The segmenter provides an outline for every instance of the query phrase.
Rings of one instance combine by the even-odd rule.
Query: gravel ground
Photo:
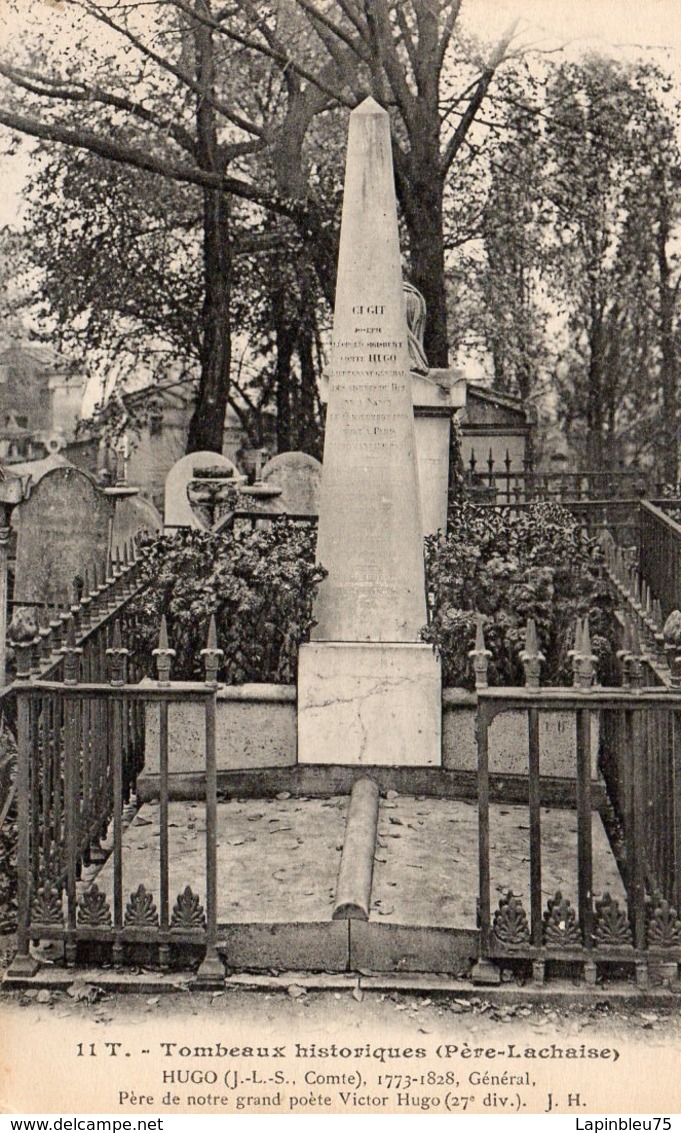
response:
[[[164,994],[110,993],[78,976],[66,990],[5,991],[0,997],[4,1039],[5,1108],[17,1112],[153,1113],[221,1111],[316,1113],[320,1107],[328,1112],[481,1112],[569,1110],[600,1113],[680,1112],[681,1012],[672,1001],[609,999],[599,990],[588,1003],[549,999],[531,1001],[523,990],[507,984],[495,999],[485,993],[362,991],[350,976],[344,989],[309,990],[291,973],[291,983],[276,990],[233,987],[214,993],[177,990]],[[253,1060],[244,1046],[262,1049]],[[528,1056],[527,1049],[555,1053]],[[111,1043],[122,1044],[112,1056]]]

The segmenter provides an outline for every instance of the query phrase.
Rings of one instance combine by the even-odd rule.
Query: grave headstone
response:
[[[312,643],[301,647],[298,685],[299,761],[309,763],[396,764],[437,765],[441,762],[441,687],[439,666],[431,649],[419,641],[426,618],[423,541],[406,323],[388,114],[370,97],[351,114],[346,169],[319,520],[317,557],[328,573],[318,592]]]
[[[224,483],[237,487],[243,483],[243,478],[232,461],[220,454],[204,451],[187,454],[173,466],[167,476],[165,486],[164,529],[190,528],[197,530],[210,530],[210,525],[192,505],[188,493],[190,486],[196,479],[196,474],[205,474],[214,468],[219,476],[224,477]]]
[[[53,468],[30,488],[30,494],[14,511],[12,521],[17,533],[17,544],[14,595],[15,603],[30,605],[54,604],[71,599],[74,578],[95,563],[105,563],[109,550],[114,504],[85,472],[70,466]]]
[[[138,495],[116,499],[111,542],[112,548],[121,548],[139,535],[153,535],[163,529],[163,520],[153,503],[144,497]]]
[[[302,452],[291,451],[282,453],[272,458],[265,466],[262,472],[262,480],[264,484],[279,487],[281,492],[277,499],[277,509],[290,514],[318,515],[322,468],[321,463],[312,456]]]

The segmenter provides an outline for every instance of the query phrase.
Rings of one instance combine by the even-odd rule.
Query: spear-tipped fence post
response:
[[[9,628],[9,636],[15,652],[16,662],[16,675],[19,680],[28,680],[31,676],[31,668],[33,645],[37,628],[32,610],[24,610],[20,618],[16,613]]]
[[[636,689],[641,687],[642,673],[642,656],[640,638],[638,628],[635,622],[632,622],[631,631],[631,639],[632,643],[631,650],[631,686]]]
[[[664,621],[662,613],[661,603],[659,599],[655,599],[653,605],[653,619],[655,627],[654,634],[655,649],[658,661],[665,661],[665,642],[663,630]]]
[[[63,642],[63,624],[59,606],[55,606],[52,610],[50,618],[51,636],[51,648],[53,653],[59,653]]]
[[[632,590],[631,601],[636,611],[639,615],[642,613],[641,592],[641,579],[635,567],[632,567]]]
[[[468,654],[473,662],[476,689],[483,689],[488,687],[488,668],[489,660],[492,654],[486,647],[485,643],[482,618],[479,615],[476,619],[476,634],[474,647]]]
[[[527,623],[525,633],[525,646],[520,655],[520,659],[523,666],[525,678],[525,687],[537,690],[540,686],[541,663],[546,659],[539,649],[535,622],[533,618],[529,618]]]
[[[590,688],[593,684],[595,673],[595,666],[597,658],[592,652],[590,636],[590,629],[588,617],[583,618],[582,643],[582,654],[580,664],[580,687],[585,688]]]
[[[622,671],[622,686],[626,688],[631,688],[632,637],[631,632],[631,624],[629,615],[625,613],[623,617],[624,622],[622,636],[622,647],[617,651],[616,655],[620,662]]]
[[[129,577],[129,568],[125,557],[117,545],[115,553],[116,559],[117,586],[120,599],[126,599],[132,592],[131,581]]]
[[[86,568],[84,572],[83,585],[83,589],[80,602],[81,610],[81,629],[85,631],[89,630],[91,623],[91,613],[92,599],[90,593],[90,583],[89,570]]]
[[[671,685],[676,688],[681,687],[681,614],[680,610],[674,610],[669,615],[664,625],[663,634],[665,642],[665,650],[671,674]]]
[[[110,614],[116,610],[118,603],[118,588],[113,563],[113,553],[108,552],[105,562],[105,581],[106,591],[105,595],[106,607],[105,613]]]
[[[59,616],[61,623],[61,640],[60,653],[62,653],[64,645],[66,644],[67,636],[71,621],[71,615],[69,607],[65,601],[60,604]]]
[[[159,634],[159,640],[158,647],[153,651],[152,655],[156,658],[157,676],[157,682],[160,687],[167,687],[170,683],[170,671],[172,658],[175,657],[175,650],[169,647],[168,640],[166,617],[162,615]]]
[[[139,556],[134,539],[130,538],[128,545],[127,543],[128,555],[129,584],[131,591],[133,590],[139,573]]]
[[[81,619],[80,600],[82,593],[82,581],[78,575],[73,579],[72,588],[72,597],[70,610],[71,616],[75,629],[76,637],[79,637],[81,632]]]
[[[39,630],[40,609],[38,608],[35,615],[35,632],[33,640],[31,644],[31,671],[32,675],[40,675],[42,660],[41,653],[41,649],[42,643]]]
[[[52,650],[52,630],[47,609],[44,606],[39,613],[39,628],[41,664],[50,661]]]
[[[214,613],[210,619],[206,647],[200,652],[204,660],[205,674],[205,683],[212,687],[218,687],[217,675],[223,651],[218,647],[217,638],[217,631]]]
[[[90,591],[91,604],[90,608],[91,626],[93,626],[102,619],[104,608],[102,597],[103,588],[102,586],[101,569],[95,560],[92,565],[92,585]]]
[[[107,578],[107,570],[106,561],[104,563],[98,572],[99,583],[97,587],[97,593],[101,603],[100,608],[103,614],[106,600],[106,596],[108,587]]]
[[[70,621],[67,632],[65,645],[60,649],[64,659],[64,672],[63,683],[66,685],[75,685],[79,683],[81,662],[82,649],[77,646],[77,643],[74,622]]]
[[[106,651],[110,666],[109,673],[109,682],[112,686],[119,687],[127,684],[127,659],[130,651],[122,645],[120,622],[116,620],[113,631],[112,644]]]
[[[656,629],[654,617],[653,602],[650,587],[646,584],[643,618],[643,630],[646,648],[650,652],[655,651],[655,631]]]
[[[577,687],[579,684],[579,666],[583,652],[583,647],[582,640],[583,636],[582,619],[578,617],[575,624],[575,628],[573,648],[567,653],[571,660],[573,673],[573,686]]]

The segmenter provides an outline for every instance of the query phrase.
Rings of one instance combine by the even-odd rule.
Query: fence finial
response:
[[[118,618],[114,624],[111,647],[106,650],[106,654],[110,661],[109,681],[112,686],[118,687],[127,684],[127,658],[129,654],[129,650],[123,647],[122,643],[120,623]]]
[[[593,681],[596,657],[592,654],[588,616],[577,619],[574,648],[568,653],[572,660],[573,672],[573,687],[589,688]]]
[[[52,648],[52,629],[47,608],[43,607],[38,610],[38,635],[40,639],[40,649],[41,661],[48,661],[51,656]]]
[[[664,624],[663,633],[665,644],[665,650],[671,673],[671,685],[676,688],[681,687],[681,611],[673,610],[669,615]]]
[[[583,634],[582,627],[582,619],[578,617],[576,620],[575,627],[573,647],[568,653],[572,663],[573,675],[573,686],[579,685],[579,665],[583,652],[582,638]]]
[[[103,596],[106,592],[108,584],[107,571],[107,563],[105,559],[101,566],[99,573],[100,582],[98,588],[98,593]]]
[[[527,621],[525,633],[525,646],[519,656],[524,669],[525,679],[525,686],[529,688],[540,688],[540,675],[541,665],[545,658],[539,649],[535,620],[531,618]]]
[[[26,680],[31,677],[33,643],[38,631],[34,610],[29,608],[15,610],[8,631],[8,637],[14,647],[16,660],[16,675],[19,680]]]
[[[167,686],[170,682],[169,678],[172,658],[176,655],[174,650],[169,647],[168,640],[166,617],[162,614],[160,626],[158,647],[151,653],[156,659],[158,686]]]
[[[468,656],[472,659],[475,677],[475,685],[476,689],[483,689],[488,687],[488,668],[489,660],[492,654],[486,647],[484,636],[482,616],[478,614],[476,617],[476,632],[474,649],[470,650]]]
[[[579,664],[579,685],[583,688],[590,688],[594,680],[596,656],[592,652],[589,621],[587,615],[583,620],[582,626],[581,649],[581,654]]]
[[[656,655],[658,661],[664,660],[665,656],[665,641],[663,631],[663,625],[664,621],[662,613],[661,601],[657,598],[653,600],[653,608],[652,619],[654,627],[654,644]]]
[[[73,685],[78,684],[80,677],[80,660],[82,653],[82,649],[77,647],[75,619],[69,618],[65,644],[61,650],[64,660],[64,670],[63,683],[66,685]]]
[[[80,603],[81,611],[81,628],[84,630],[89,629],[91,625],[91,617],[90,610],[92,603],[90,579],[90,573],[88,568],[85,568],[83,578],[83,589]]]
[[[632,626],[631,674],[631,683],[634,688],[638,688],[641,686],[642,666],[642,654],[640,636],[638,626],[634,620]]]
[[[208,631],[206,648],[201,651],[201,655],[204,659],[205,673],[205,684],[217,687],[217,675],[221,657],[223,656],[223,651],[218,647],[215,614],[211,614]]]
[[[616,651],[616,656],[620,662],[621,668],[621,672],[622,686],[626,688],[631,687],[631,652],[632,648],[631,621],[629,614],[624,612],[622,616],[623,622],[621,644],[621,648]]]

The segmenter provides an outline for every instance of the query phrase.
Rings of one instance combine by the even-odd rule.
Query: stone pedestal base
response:
[[[298,688],[298,763],[318,764],[418,766],[441,766],[441,670],[431,647],[416,643],[379,643],[315,642],[301,646],[299,657]]]

